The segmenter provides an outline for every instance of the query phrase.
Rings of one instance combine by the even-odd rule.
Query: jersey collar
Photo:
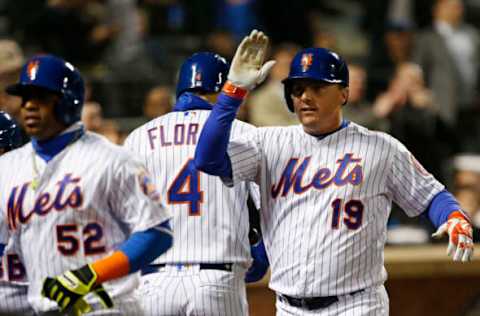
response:
[[[51,139],[45,141],[41,141],[35,138],[32,138],[32,145],[35,151],[44,161],[48,162],[52,159],[65,148],[70,144],[74,142],[80,138],[84,134],[85,130],[83,124],[79,123],[73,125],[57,136]]]
[[[212,110],[212,105],[208,102],[198,96],[194,94],[189,92],[185,92],[177,99],[177,103],[175,105],[173,109],[173,111],[179,112],[181,111],[198,110]]]
[[[317,135],[308,134],[314,137],[319,140],[321,140],[327,137],[328,136],[333,134],[343,129],[349,125],[350,123],[350,121],[344,119],[339,127],[333,131],[323,134],[315,134]]]

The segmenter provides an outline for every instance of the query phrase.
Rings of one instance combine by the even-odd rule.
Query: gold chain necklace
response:
[[[33,149],[32,154],[32,166],[34,173],[34,175],[30,185],[31,185],[31,188],[35,191],[37,190],[40,184],[40,173],[36,162],[36,158],[35,149]],[[80,128],[75,134],[63,150],[67,150],[70,146],[71,145],[82,136],[84,132],[84,128]]]

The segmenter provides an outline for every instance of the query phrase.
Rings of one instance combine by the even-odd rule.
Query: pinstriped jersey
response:
[[[249,184],[244,183],[232,188],[225,186],[219,178],[197,171],[190,163],[193,159],[197,142],[204,124],[210,113],[210,110],[193,110],[181,112],[172,112],[157,118],[134,130],[126,139],[125,146],[139,157],[146,166],[161,194],[163,200],[174,216],[172,227],[175,241],[172,247],[164,254],[157,258],[156,263],[210,263],[233,262],[248,263],[250,259],[250,250],[248,238],[249,225],[248,212],[246,201],[249,191],[257,191],[256,196],[259,196],[258,187],[250,188]],[[253,129],[251,125],[235,120],[231,134],[237,136]]]
[[[10,249],[12,242],[9,246],[8,231],[6,225],[0,225],[0,243],[7,245],[1,258],[0,256],[0,315],[6,314],[19,315],[30,315],[34,313],[27,301],[27,292],[28,286],[25,268],[18,254],[14,251]],[[2,217],[0,214],[0,222],[2,221]]]
[[[322,139],[306,134],[301,125],[281,128],[259,128],[230,142],[228,151],[232,164],[234,182],[257,181],[260,186],[262,209],[262,230],[272,270],[270,287],[277,292],[298,297],[310,297],[340,295],[375,285],[383,284],[387,276],[383,264],[383,251],[386,238],[386,225],[390,212],[392,201],[398,203],[409,216],[415,216],[425,211],[434,195],[445,188],[424,169],[401,143],[387,134],[371,131],[352,122],[346,127]]]
[[[103,137],[93,133],[87,132],[77,140],[68,146],[47,163],[35,154],[31,143],[0,157],[0,209],[25,265],[30,283],[29,292],[29,301],[36,311],[45,311],[58,308],[54,302],[41,297],[41,284],[46,276],[52,277],[94,261],[111,253],[133,233],[146,230],[169,219],[171,214],[158,202],[158,196],[143,166],[121,147],[112,144]],[[114,281],[105,283],[105,287],[115,300],[132,292],[138,283],[138,275],[131,275]],[[98,300],[92,296],[87,299],[94,304]]]

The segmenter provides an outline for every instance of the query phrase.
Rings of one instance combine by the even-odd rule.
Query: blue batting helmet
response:
[[[210,93],[215,93],[220,91],[227,78],[229,67],[229,65],[225,59],[218,54],[207,52],[202,52],[194,54],[185,61],[180,68],[179,77],[176,90],[177,99],[184,91],[198,91]]]
[[[292,82],[298,79],[309,79],[317,81],[321,81],[333,84],[339,84],[345,87],[349,87],[349,71],[346,62],[336,53],[324,48],[307,48],[297,53],[291,62],[289,76],[281,82],[284,84],[284,93],[287,105],[290,111],[294,112],[293,101],[291,97],[291,90]]]
[[[21,145],[22,141],[20,128],[13,118],[8,114],[6,112],[0,111],[0,148],[3,148],[7,150],[15,149]]]
[[[77,69],[69,63],[53,55],[39,55],[33,57],[26,62],[22,69],[19,82],[6,88],[6,92],[12,95],[23,96],[28,92],[29,87],[37,87],[42,88],[60,95],[60,101],[55,107],[55,114],[58,120],[62,122],[68,126],[80,120],[81,110],[83,105],[85,89],[83,78]]]

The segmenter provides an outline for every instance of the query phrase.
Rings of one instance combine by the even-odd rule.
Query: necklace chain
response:
[[[35,191],[37,190],[40,184],[40,174],[36,161],[36,159],[35,148],[32,152],[32,166],[34,173],[33,180],[32,178],[31,185],[32,189]],[[62,150],[66,151],[70,146],[71,145],[83,135],[83,128],[80,128],[75,134],[64,149]]]

